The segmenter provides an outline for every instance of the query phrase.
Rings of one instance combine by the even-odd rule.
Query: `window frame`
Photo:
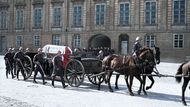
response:
[[[53,34],[52,37],[52,44],[55,45],[61,45],[61,35],[59,34]]]
[[[40,36],[38,35],[34,35],[33,38],[33,46],[36,47],[40,47]],[[39,38],[36,38],[37,37]],[[39,45],[36,45],[37,44]]]
[[[184,34],[173,34],[173,48],[176,49],[183,49],[184,47],[184,41],[185,43],[184,38]],[[176,42],[175,36],[178,36],[177,39],[178,37],[177,42],[177,47],[176,44],[175,40]],[[183,44],[182,42],[182,47],[180,47],[180,39],[181,41],[182,39]],[[182,38],[181,40],[180,37],[181,35],[182,37]]]
[[[33,26],[34,24],[34,28],[42,28],[42,24],[43,14],[43,7],[41,6],[38,6],[34,7],[34,11],[33,9],[34,13],[33,16],[34,20],[33,18],[34,21]],[[41,16],[37,15],[36,17],[36,14],[40,14],[35,12],[38,10],[38,13],[40,9],[41,11]],[[37,18],[37,19],[36,20],[36,18]],[[40,22],[40,23],[39,24],[39,22]]]
[[[119,5],[119,13],[118,24],[121,26],[128,26],[130,23],[130,2],[120,2]],[[124,24],[121,24],[121,4],[125,4],[123,5],[128,4],[129,5],[128,16],[128,23]],[[126,14],[126,9],[125,12]],[[125,19],[124,21],[126,21]],[[125,17],[126,19],[126,16]]]
[[[153,48],[154,46],[155,44],[156,46],[156,35],[150,34],[148,35],[146,35],[145,38],[145,45],[150,48]],[[152,47],[152,41],[154,44]],[[153,36],[153,40],[152,39]],[[148,42],[149,42],[149,43],[148,44]]]
[[[172,12],[172,24],[177,25],[182,25],[186,24],[187,8],[186,4],[187,6],[186,2],[188,1],[184,0],[185,4],[185,8],[183,9],[185,9],[184,14],[185,15],[184,18],[184,23],[182,23],[180,22],[181,16],[180,12],[181,13],[179,10],[181,10],[180,3],[181,0],[173,0],[172,5],[173,3]],[[177,9],[178,11],[178,22],[177,23],[173,22],[175,21],[174,18],[174,14],[175,10],[174,7],[174,3],[175,1],[179,1],[179,5],[178,3],[179,9]]]
[[[153,25],[157,24],[157,18],[158,20],[157,16],[157,12],[158,14],[157,9],[157,1],[155,0],[145,0],[144,4],[145,2],[144,7],[144,24],[147,25]],[[149,13],[150,11],[149,20],[150,18],[149,23],[146,23],[146,10],[147,12],[146,7],[147,7],[146,3],[149,2],[150,4],[150,8]],[[151,3],[154,2],[155,2],[155,23],[152,23],[152,18],[153,20],[152,15],[152,10],[151,5],[152,7]]]
[[[80,48],[81,46],[81,35],[79,34],[75,34],[73,37],[73,48]]]
[[[95,25],[98,26],[105,26],[106,22],[106,3],[98,3],[96,4],[95,5]],[[97,5],[103,6],[102,5],[104,6],[104,12],[102,12],[99,13],[100,17],[99,15],[100,18],[102,14],[103,13],[104,18],[103,19],[103,24],[101,24],[101,17],[100,20],[100,21],[97,22]],[[101,10],[101,9],[100,8],[100,10]],[[97,23],[98,23],[98,24],[97,25]]]
[[[17,8],[16,11],[16,27],[17,29],[21,29],[24,28],[24,22],[25,12],[23,8]],[[20,11],[19,16],[18,15],[18,11]],[[20,15],[21,15],[21,16],[20,17]],[[21,24],[21,22],[22,22],[22,23]]]
[[[82,14],[83,14],[83,7],[82,4],[73,4],[73,14],[72,15],[73,15],[73,20],[72,21],[74,22],[72,23],[74,27],[80,27],[84,25],[82,24],[83,16]],[[75,6],[77,8],[77,13],[75,14],[74,10],[75,11]],[[82,9],[80,11],[81,11],[80,15],[79,15],[79,9],[78,9],[79,7]],[[75,19],[75,16],[77,16],[77,18]],[[75,22],[77,23],[75,24]],[[79,17],[80,16],[80,17]],[[79,19],[78,18],[79,18]],[[80,20],[80,21],[79,21]]]
[[[23,40],[23,36],[21,35],[17,35],[16,38],[16,47],[20,47],[23,46],[23,42],[24,44]],[[19,38],[18,37],[20,37],[20,41]]]
[[[0,29],[8,29],[8,11],[7,7],[0,7]]]
[[[62,7],[60,6],[53,6],[52,13],[52,26],[55,27],[61,27],[62,19]],[[58,15],[58,11],[55,17],[55,9],[59,9],[59,13]],[[58,19],[58,17],[59,17],[59,18]]]

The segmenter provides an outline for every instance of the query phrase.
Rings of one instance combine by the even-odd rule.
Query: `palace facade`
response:
[[[88,48],[109,47],[114,49],[117,54],[131,54],[132,47],[136,37],[139,36],[143,39],[141,44],[145,46],[152,47],[155,45],[160,47],[161,55],[161,61],[180,62],[184,61],[185,57],[190,55],[190,0],[0,0],[0,53],[3,54],[6,49],[10,47],[14,47],[17,48],[21,46],[25,48],[29,48],[36,52],[36,48],[42,47],[47,44],[66,45],[72,48]]]

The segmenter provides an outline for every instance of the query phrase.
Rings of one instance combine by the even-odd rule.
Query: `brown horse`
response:
[[[186,106],[187,105],[185,99],[185,91],[190,79],[190,74],[189,76],[190,72],[190,61],[188,62],[186,62],[180,65],[180,67],[179,67],[177,72],[176,75],[179,75],[175,77],[177,82],[180,83],[181,81],[182,76],[178,76],[180,75],[184,75],[183,79],[184,79],[182,87],[182,103]]]
[[[141,62],[140,64],[137,64],[133,56],[124,56],[112,55],[108,56],[103,59],[102,64],[103,70],[107,72],[107,80],[110,91],[113,92],[112,87],[111,89],[110,79],[112,75],[113,71],[115,71],[125,76],[125,80],[129,91],[130,95],[134,95],[131,88],[132,86],[133,78],[134,76],[139,80],[140,84],[139,91],[138,89],[138,94],[142,93],[141,92],[142,87],[143,89],[144,94],[146,94],[146,92],[143,86],[144,84],[143,80],[141,79],[140,75],[142,72],[141,68],[149,63],[151,59],[148,57],[146,57],[150,55],[148,54],[152,54],[152,50],[151,52],[150,49],[146,48],[143,48],[140,53],[139,58]],[[130,85],[128,82],[128,77],[130,77]],[[100,90],[100,83],[98,87]]]
[[[154,47],[154,49],[152,50],[149,48],[145,48],[140,51],[141,52],[143,52],[145,50],[149,50],[150,52],[150,54],[147,54],[147,56],[150,60],[151,62],[145,66],[144,67],[143,75],[144,74],[151,74],[153,72],[156,65],[157,64],[161,63],[160,62],[160,49],[158,47]],[[147,86],[146,89],[147,90],[151,88],[153,86],[154,82],[153,76],[149,75],[150,76],[147,76],[151,81],[151,82],[150,86]],[[118,73],[116,76],[115,87],[115,89],[118,89],[118,79],[120,75]],[[143,77],[143,81],[144,83],[143,88],[145,88],[146,81],[146,77],[145,75]],[[155,59],[155,62],[152,60]],[[156,73],[158,73],[157,71]]]

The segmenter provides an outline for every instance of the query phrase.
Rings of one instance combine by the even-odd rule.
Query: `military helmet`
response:
[[[36,51],[41,52],[42,50],[42,48],[38,48],[38,50]]]
[[[142,39],[139,37],[140,36],[136,37],[136,41],[140,41]]]

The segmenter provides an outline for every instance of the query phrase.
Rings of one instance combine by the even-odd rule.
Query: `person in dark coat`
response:
[[[103,60],[104,56],[104,54],[102,50],[100,50],[99,53],[100,54],[96,57],[100,60]]]
[[[12,64],[13,60],[12,53],[11,52],[11,48],[9,48],[4,57],[5,61],[6,69],[6,76],[8,79],[8,74],[10,74],[11,72],[12,78],[14,78],[13,69],[13,62]]]
[[[64,76],[64,72],[63,59],[63,54],[62,56],[61,51],[58,51],[56,56],[54,56],[53,61],[53,66],[52,81],[52,86],[55,87],[54,85],[54,81],[56,76],[60,76],[63,88],[67,87],[67,85],[65,85],[65,82],[63,76]]]
[[[15,48],[12,48],[11,51],[13,62],[12,60],[13,66],[13,74],[16,75],[16,60],[14,59],[15,53]]]
[[[30,54],[30,52],[29,48],[26,48],[24,53],[26,56],[29,52]]]
[[[25,55],[24,55],[22,47],[20,47],[18,52],[15,53],[14,58],[16,60],[17,72],[17,78],[19,81],[19,74],[20,70],[24,79],[25,80],[26,80],[26,76],[24,72],[24,68],[23,63],[25,60]]]
[[[33,61],[34,65],[35,63],[35,68],[34,73],[35,71],[33,82],[36,83],[37,83],[36,78],[36,76],[38,72],[39,71],[42,77],[43,83],[44,84],[48,83],[46,81],[45,83],[44,74],[44,70],[42,66],[43,65],[45,61],[44,57],[44,53],[42,53],[42,48],[38,48],[38,53],[34,56]]]

